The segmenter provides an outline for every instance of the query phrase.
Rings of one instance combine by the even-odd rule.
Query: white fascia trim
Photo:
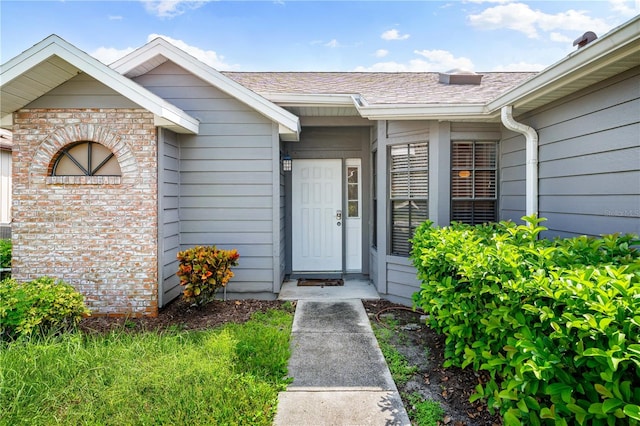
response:
[[[190,72],[196,76],[252,108],[271,120],[279,124],[280,133],[298,138],[301,130],[301,126],[298,117],[271,102],[229,78],[168,42],[161,38],[157,38],[111,65],[112,69],[121,74],[125,74],[138,66],[159,55],[164,57]]]
[[[185,133],[198,133],[199,121],[183,111],[113,70],[96,59],[70,44],[56,35],[52,35],[3,65],[0,74],[0,86],[8,83],[30,69],[45,61],[52,56],[58,56],[81,71],[89,75],[121,94],[135,103],[155,114],[172,122]]]
[[[488,114],[485,104],[453,105],[425,105],[405,104],[383,105],[364,105],[358,102],[353,102],[362,117],[372,120],[418,120],[422,119],[453,120],[486,120],[494,117]]]
[[[512,105],[516,108],[526,102],[542,96],[571,81],[575,81],[583,76],[602,68],[619,59],[630,55],[640,53],[640,15],[583,47],[575,51],[496,99],[488,103],[488,110],[493,113],[500,110],[503,106]]]
[[[349,94],[310,94],[288,93],[276,93],[266,92],[261,95],[270,101],[281,106],[287,106],[292,107],[296,106],[313,107],[328,107],[335,106],[340,107],[349,106],[353,106],[353,95]]]

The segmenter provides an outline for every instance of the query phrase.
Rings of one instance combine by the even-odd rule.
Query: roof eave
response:
[[[80,72],[86,73],[162,119],[172,124],[174,129],[182,133],[197,133],[199,128],[198,120],[137,84],[116,72],[89,55],[70,44],[56,35],[52,35],[27,50],[6,63],[0,66],[0,87],[4,87],[24,73],[54,56],[58,57],[70,64]],[[7,126],[10,121],[5,114],[2,118],[2,127]],[[25,99],[22,108],[35,99]]]
[[[496,112],[506,105],[511,105],[523,112],[533,108],[529,106],[536,100],[545,95],[553,94],[557,89],[603,69],[608,66],[629,57],[640,55],[640,15],[613,30],[602,37],[575,51],[524,82],[488,103],[487,107],[490,112]],[[602,79],[610,77],[620,72],[619,68],[610,67],[610,74],[603,74]],[[577,84],[575,92],[594,83],[588,83],[581,87]],[[567,94],[557,95],[558,99]]]
[[[279,125],[279,131],[282,136],[298,138],[301,130],[299,118],[277,105],[220,73],[214,69],[161,38],[158,38],[110,65],[118,73],[125,75],[146,62],[160,55],[186,69],[193,74],[250,107]]]
[[[270,101],[282,107],[296,107],[300,106],[309,107],[334,107],[353,106],[353,97],[358,95],[348,94],[311,94],[289,93],[283,93],[265,92],[260,94]]]
[[[371,105],[355,101],[354,104],[362,116],[371,120],[458,120],[485,121],[495,119],[495,115],[488,114],[485,104],[471,104],[463,105],[449,104],[429,105],[407,104],[379,105]]]

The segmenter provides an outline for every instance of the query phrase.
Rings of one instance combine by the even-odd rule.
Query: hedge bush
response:
[[[26,283],[20,283],[13,279],[6,279],[0,282],[0,339],[13,339],[38,333],[44,334],[73,329],[83,317],[91,314],[84,304],[83,296],[70,285],[62,281],[57,281],[49,277],[43,277]]]
[[[180,285],[184,286],[183,296],[185,300],[198,306],[202,306],[214,300],[215,293],[219,288],[223,288],[234,275],[230,267],[238,265],[239,253],[235,250],[221,250],[213,246],[197,246],[178,253],[179,266],[177,274],[180,279]]]
[[[446,336],[446,364],[490,371],[492,380],[483,385],[478,385],[472,399],[484,398],[491,409],[498,409],[507,425],[532,424],[640,425],[640,253],[632,247],[640,242],[632,235],[612,235],[597,239],[585,237],[552,240],[538,239],[543,219],[524,217],[528,224],[518,226],[510,222],[472,227],[461,223],[435,229],[430,221],[420,226],[413,239],[412,258],[422,284],[420,291],[413,296],[415,304],[430,314],[430,325]]]
[[[12,250],[12,243],[10,239],[0,239],[0,268],[11,268]]]

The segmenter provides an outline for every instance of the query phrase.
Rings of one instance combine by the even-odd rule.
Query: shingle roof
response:
[[[439,73],[371,73],[349,72],[224,72],[221,73],[251,90],[268,98],[267,94],[359,94],[370,104],[470,104],[487,103],[506,91],[536,74],[532,72],[495,72],[483,73],[481,85],[467,85],[445,84],[439,82]]]

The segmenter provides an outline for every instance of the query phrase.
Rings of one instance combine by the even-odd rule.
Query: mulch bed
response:
[[[79,326],[83,331],[95,333],[103,333],[118,330],[128,330],[137,331],[174,329],[195,330],[203,330],[213,328],[228,323],[243,323],[249,320],[252,314],[256,312],[263,312],[281,307],[288,302],[276,300],[259,300],[215,301],[203,307],[194,307],[178,298],[160,310],[158,316],[154,318],[148,317],[137,318],[94,316],[83,319]]]

